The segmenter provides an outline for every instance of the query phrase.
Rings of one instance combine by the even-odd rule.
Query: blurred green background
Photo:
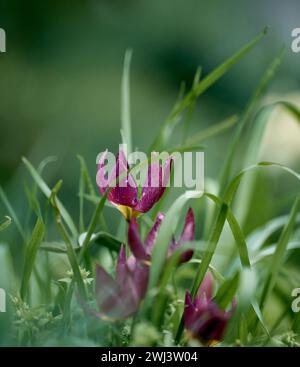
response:
[[[271,0],[244,2],[233,0],[224,1],[176,0],[152,1],[122,0],[81,0],[40,1],[0,0],[0,26],[7,31],[7,53],[0,55],[0,111],[1,133],[0,181],[13,202],[18,204],[18,195],[23,195],[24,170],[21,164],[21,156],[27,156],[35,165],[48,155],[56,155],[59,161],[47,168],[48,183],[55,183],[57,179],[63,177],[64,187],[62,194],[72,208],[77,189],[79,170],[76,156],[77,152],[85,157],[92,172],[94,172],[96,154],[107,148],[115,152],[120,139],[120,87],[124,54],[127,48],[133,48],[133,60],[131,68],[131,100],[134,146],[146,150],[175,101],[181,81],[191,82],[198,65],[202,66],[204,75],[247,42],[267,24],[272,28],[266,38],[245,58],[201,97],[192,121],[191,132],[217,122],[233,113],[241,111],[259,80],[262,73],[284,42],[288,47],[285,60],[272,84],[270,92],[274,95],[291,96],[297,104],[300,78],[299,71],[300,54],[295,54],[289,49],[291,41],[291,30],[300,25],[300,4],[297,0],[285,2]],[[218,173],[231,131],[210,143],[206,153],[206,175],[214,177]],[[286,144],[278,143],[282,150],[288,149],[285,162],[295,166],[299,160],[298,140],[291,148],[288,136]],[[266,151],[272,157],[269,145]]]

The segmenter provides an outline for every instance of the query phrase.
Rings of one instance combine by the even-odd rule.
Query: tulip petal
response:
[[[131,174],[128,173],[129,169],[128,163],[125,156],[124,151],[120,150],[117,157],[116,164],[111,173],[109,180],[109,184],[112,188],[108,194],[108,200],[116,204],[125,206],[134,207],[137,203],[137,189],[136,184]],[[119,181],[116,180],[120,177]]]
[[[185,297],[184,319],[184,323],[186,328],[190,330],[193,325],[195,320],[196,311],[196,308],[195,308],[190,294],[187,290]]]
[[[117,262],[116,273],[116,279],[118,284],[121,285],[122,285],[126,276],[126,270],[127,272],[126,265],[126,256],[124,246],[122,243],[120,250]]]
[[[119,291],[119,287],[115,280],[100,266],[96,264],[96,276],[95,287],[96,301],[100,310],[104,312],[109,314],[114,313],[114,310],[121,306],[119,297],[118,296]]]
[[[147,253],[150,253],[153,247],[157,237],[159,229],[163,219],[164,219],[164,214],[160,213],[158,213],[155,222],[153,226],[149,232],[146,238],[145,242],[145,246]]]
[[[213,294],[213,277],[211,273],[212,272],[207,272],[198,290],[196,298],[198,298],[202,299],[204,295],[205,297],[209,302],[212,298]]]
[[[108,151],[106,149],[106,151],[102,153],[99,161],[97,165],[97,175],[96,180],[99,190],[102,195],[104,195],[109,185],[109,181],[106,177],[105,161],[107,156]]]
[[[148,169],[148,175],[143,186],[141,197],[138,203],[134,208],[136,211],[144,213],[149,211],[157,201],[159,201],[163,194],[167,185],[169,180],[172,162],[172,158],[165,161],[164,168],[160,166],[158,161],[151,164]]]
[[[134,273],[134,283],[136,284],[136,288],[138,293],[139,300],[143,299],[146,293],[148,284],[149,277],[149,273],[150,269],[148,265],[144,263],[137,261],[136,267]]]
[[[179,244],[182,244],[189,241],[193,241],[195,238],[195,221],[194,214],[192,208],[189,208],[187,213],[186,216],[184,227],[179,241]]]
[[[148,260],[149,256],[146,252],[146,250],[142,243],[140,239],[137,222],[135,218],[132,218],[129,224],[128,231],[128,242],[132,252],[137,259],[142,260]]]

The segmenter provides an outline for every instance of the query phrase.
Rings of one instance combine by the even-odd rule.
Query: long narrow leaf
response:
[[[20,292],[22,299],[25,299],[28,291],[30,278],[34,265],[38,248],[42,241],[45,233],[45,227],[43,221],[39,218],[38,218],[35,226],[30,240],[26,248],[25,253],[25,261],[23,274]]]
[[[276,282],[282,260],[283,260],[283,256],[286,250],[290,236],[295,224],[297,216],[300,210],[300,193],[295,202],[291,211],[289,219],[284,228],[279,239],[274,255],[273,255],[270,267],[268,270],[268,275],[263,290],[260,303],[261,308],[263,309],[266,301],[272,290]]]
[[[22,159],[26,167],[34,180],[37,184],[40,189],[47,198],[49,199],[51,195],[51,190],[34,167],[33,166],[24,156]],[[57,205],[61,214],[62,217],[65,221],[71,232],[74,237],[78,237],[78,232],[74,223],[70,215],[58,198],[57,200]]]

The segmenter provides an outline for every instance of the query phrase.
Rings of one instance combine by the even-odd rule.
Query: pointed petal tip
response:
[[[189,208],[186,215],[184,227],[181,234],[181,239],[180,237],[179,243],[182,244],[185,242],[192,241],[195,239],[195,217],[192,208]]]
[[[149,256],[146,252],[146,250],[144,246],[141,241],[139,233],[139,227],[136,218],[132,218],[129,223],[128,230],[128,243],[132,252],[137,259],[142,260],[148,260]]]

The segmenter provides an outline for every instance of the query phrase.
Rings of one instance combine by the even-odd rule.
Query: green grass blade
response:
[[[214,226],[212,230],[210,238],[208,239],[208,243],[206,251],[201,264],[195,276],[193,285],[191,293],[192,297],[195,297],[200,285],[201,284],[208,269],[210,263],[214,254],[225,223],[228,211],[228,206],[223,202],[220,209]]]
[[[300,210],[300,193],[292,208],[289,219],[281,233],[274,255],[273,255],[270,267],[268,270],[268,274],[267,279],[264,286],[261,298],[260,305],[261,309],[263,309],[265,305],[267,299],[271,293],[276,282],[285,251],[286,251],[289,239],[295,224],[297,216]]]
[[[132,50],[127,50],[125,54],[123,73],[122,82],[121,105],[121,125],[122,127],[121,132],[123,140],[123,144],[127,144],[127,151],[129,155],[132,151],[132,134],[131,127],[130,104],[130,65],[132,54]]]
[[[35,260],[38,248],[42,241],[45,233],[45,227],[43,222],[41,218],[38,218],[33,231],[30,241],[26,247],[25,254],[25,261],[22,280],[21,284],[20,293],[23,300],[25,299],[28,292],[30,277],[33,270]]]
[[[91,196],[97,197],[96,192],[94,187],[92,178],[91,177],[85,160],[81,155],[77,155],[77,157],[80,163],[80,167],[81,171],[86,183],[88,191]]]
[[[107,190],[105,194],[101,197],[101,199],[96,207],[91,220],[84,240],[82,246],[79,256],[79,261],[81,261],[87,250],[93,234],[94,233],[100,217],[104,206],[106,201],[109,190]]]
[[[259,33],[256,37],[243,47],[236,53],[215,69],[209,74],[204,78],[195,86],[194,85],[192,89],[172,113],[172,117],[182,113],[190,104],[191,101],[197,96],[197,97],[207,90],[207,89],[217,81],[228,71],[239,61],[250,51],[251,51],[256,44],[262,39],[267,32],[267,26],[263,31]]]
[[[174,127],[174,125],[184,111],[189,108],[192,103],[212,85],[217,81],[238,62],[250,51],[254,48],[257,43],[266,35],[268,29],[267,27],[261,32],[252,40],[233,55],[196,84],[193,85],[190,91],[181,101],[177,103],[164,123],[161,128],[151,147],[151,150],[159,150],[164,147],[163,144],[166,140],[165,138],[167,130]]]
[[[72,269],[75,282],[77,283],[79,292],[81,297],[86,298],[86,291],[83,279],[81,273],[79,265],[73,244],[65,227],[62,220],[62,216],[60,210],[58,206],[57,198],[57,194],[60,189],[62,185],[62,180],[59,180],[52,190],[50,195],[49,200],[55,212],[55,218],[58,229],[65,244],[70,265]]]
[[[231,203],[236,192],[244,175],[249,172],[260,168],[266,167],[275,167],[280,169],[290,174],[294,177],[300,180],[300,174],[295,171],[284,165],[272,162],[260,162],[256,164],[248,167],[244,169],[234,177],[228,186],[228,187],[224,196],[225,200],[225,202],[230,203]]]
[[[12,221],[10,217],[8,216],[3,217],[6,219],[1,223],[0,224],[0,232],[4,230],[8,227],[9,227]]]
[[[214,300],[219,306],[221,308],[226,311],[227,306],[231,303],[237,291],[239,284],[239,272],[236,272],[236,273],[232,278],[228,279],[223,282],[214,298]]]
[[[23,156],[22,160],[31,175],[33,179],[37,184],[40,189],[47,198],[50,199],[51,194],[51,190],[42,178],[38,172],[28,160],[24,157]],[[57,201],[57,205],[61,214],[62,217],[66,223],[71,232],[73,236],[77,238],[78,236],[78,232],[74,223],[70,215],[58,198]]]
[[[189,138],[185,140],[184,144],[187,145],[195,145],[203,142],[204,141],[219,135],[236,124],[238,120],[238,116],[237,115],[233,115],[229,117],[218,123],[211,126],[204,130],[203,130]]]
[[[97,233],[96,233],[94,241],[99,245],[103,246],[107,248],[112,251],[119,253],[122,242],[121,240],[107,232],[102,231]]]
[[[246,268],[251,266],[246,240],[242,230],[239,224],[230,207],[228,205],[227,216],[227,220],[234,238],[236,242],[238,248],[241,264],[242,266]],[[209,193],[205,193],[205,197],[206,196],[212,200],[218,205],[221,206],[222,204],[222,200],[218,197],[214,195]]]
[[[26,237],[25,232],[20,222],[16,213],[10,203],[4,191],[0,185],[0,198],[3,203],[8,211],[8,212],[14,223],[22,239],[26,242]]]

